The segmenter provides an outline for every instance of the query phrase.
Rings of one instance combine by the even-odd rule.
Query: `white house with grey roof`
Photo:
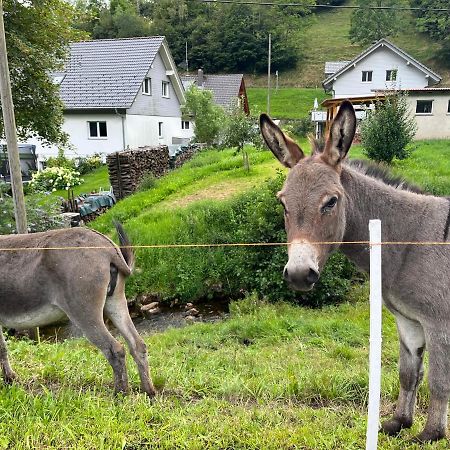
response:
[[[376,90],[391,89],[412,89],[423,88],[435,85],[441,81],[441,77],[429,68],[418,61],[401,49],[385,39],[381,39],[350,61],[342,61],[326,62],[325,67],[325,74],[326,78],[323,82],[324,91],[331,93],[334,98],[345,98],[369,96],[374,96]]]
[[[64,105],[64,122],[63,129],[69,136],[70,148],[65,152],[69,156],[89,155],[96,152],[109,153],[124,149],[148,145],[187,143],[193,135],[192,126],[189,122],[182,120],[181,106],[185,101],[184,89],[165,38],[159,36],[153,37],[97,40],[72,43],[68,59],[63,72],[53,74],[54,81],[60,85],[60,95]],[[39,161],[56,154],[56,149],[45,147],[38,143],[37,150]]]

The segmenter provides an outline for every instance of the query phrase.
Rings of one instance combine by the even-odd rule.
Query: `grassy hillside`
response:
[[[317,98],[319,103],[323,100],[328,97],[322,89],[294,88],[281,88],[278,90],[272,89],[270,100],[270,115],[275,118],[294,119],[308,117],[314,103],[314,99]],[[251,113],[252,116],[257,116],[262,112],[267,112],[267,88],[248,88],[247,91]]]
[[[310,19],[311,23],[306,29],[304,41],[301,46],[304,56],[304,60],[300,62],[295,70],[280,73],[280,86],[286,87],[291,86],[319,88],[324,78],[324,65],[326,61],[350,60],[366,48],[352,44],[348,38],[352,9],[325,9],[316,14],[314,18]],[[443,67],[440,61],[433,59],[434,52],[439,48],[439,44],[431,40],[424,34],[418,32],[414,26],[412,14],[407,12],[404,25],[399,35],[389,40],[435,71],[443,77],[443,82],[450,83],[450,70]],[[257,77],[248,77],[248,84],[261,87],[268,83],[265,75]],[[356,3],[352,0],[346,4]]]

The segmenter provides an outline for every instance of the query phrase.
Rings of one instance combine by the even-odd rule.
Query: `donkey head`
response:
[[[331,126],[329,136],[322,151],[316,147],[311,157],[306,157],[298,145],[281,131],[279,127],[265,114],[260,115],[260,126],[262,134],[268,146],[280,162],[291,169],[282,190],[278,193],[278,197],[284,208],[285,224],[288,241],[288,261],[284,269],[283,275],[293,289],[306,291],[311,289],[318,280],[322,269],[331,251],[340,244],[316,244],[320,242],[341,242],[344,235],[346,219],[345,214],[346,196],[340,180],[341,165],[351,145],[355,133],[356,119],[352,104],[345,100],[341,105],[338,113]]]

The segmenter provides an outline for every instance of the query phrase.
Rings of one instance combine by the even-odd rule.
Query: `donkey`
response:
[[[313,288],[330,253],[346,241],[368,241],[368,219],[379,218],[382,222],[382,237],[384,241],[428,241],[447,242],[450,219],[449,201],[444,198],[418,194],[402,188],[398,181],[394,183],[377,179],[376,172],[371,174],[360,164],[355,167],[344,160],[351,145],[355,133],[356,119],[352,103],[344,100],[330,128],[329,136],[322,150],[316,146],[311,156],[307,158],[298,145],[281,131],[266,114],[260,116],[260,129],[267,145],[282,164],[291,169],[278,198],[283,206],[288,243],[288,260],[283,273],[285,279],[294,290],[308,291]],[[417,388],[423,377],[423,360],[425,347],[429,352],[429,373],[430,403],[425,428],[415,439],[421,442],[438,440],[445,437],[447,426],[447,411],[450,388],[450,248],[446,246],[387,245],[382,248],[383,303],[395,315],[400,344],[399,372],[400,376],[400,392],[393,418],[382,423],[382,430],[389,435],[397,434],[402,428],[408,428],[412,425]],[[342,245],[342,250],[358,267],[369,272],[369,249],[367,245]],[[323,246],[316,242],[330,242]]]
[[[150,396],[156,394],[149,373],[146,345],[136,330],[129,314],[124,290],[126,277],[131,274],[134,263],[134,255],[122,226],[116,222],[116,227],[121,245],[120,249],[108,238],[98,232],[84,228],[62,229],[32,234],[0,236],[0,325],[7,328],[26,329],[48,325],[69,318],[104,355],[113,368],[115,392],[127,393],[128,385],[124,347],[110,333],[104,323],[104,314],[109,318],[126,341],[138,368],[142,390]],[[5,340],[0,326],[0,362],[5,383],[10,383],[17,378],[9,363]]]

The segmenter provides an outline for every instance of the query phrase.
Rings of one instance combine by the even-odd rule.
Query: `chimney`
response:
[[[204,82],[204,74],[202,69],[198,69],[197,85],[198,87],[202,87]]]

